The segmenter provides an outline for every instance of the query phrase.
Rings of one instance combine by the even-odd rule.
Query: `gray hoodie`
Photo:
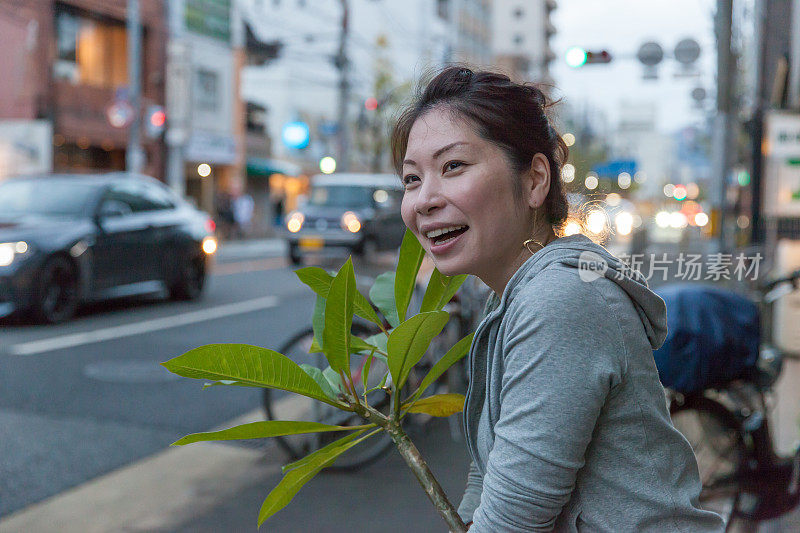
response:
[[[468,358],[472,380],[467,395],[464,423],[472,463],[466,491],[458,511],[465,521],[474,520],[470,533],[547,531],[688,532],[723,531],[721,518],[696,507],[700,486],[696,461],[688,442],[672,425],[651,351],[662,344],[666,334],[666,304],[648,288],[642,276],[581,234],[557,239],[531,257],[511,278],[501,298],[491,296],[488,314],[478,327]]]

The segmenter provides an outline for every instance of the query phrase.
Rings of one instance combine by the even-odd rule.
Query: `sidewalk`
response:
[[[149,458],[101,477],[8,516],[0,522],[0,533],[20,533],[54,531],[65,533],[156,532],[255,532],[259,509],[264,499],[281,479],[280,467],[288,461],[272,442],[260,449],[215,443],[200,443],[171,448]],[[363,470],[350,473],[323,473],[306,485],[288,506],[263,525],[261,531],[282,532],[316,531],[328,533],[426,531],[447,531],[444,523],[435,512],[416,480],[395,451],[391,449],[389,454]],[[425,435],[415,437],[415,441],[445,490],[457,504],[465,485],[468,460],[465,443],[452,441],[446,420],[436,420]],[[229,423],[225,427],[259,419],[260,412],[256,411]]]
[[[262,239],[220,240],[217,254],[217,261],[221,263],[257,258],[284,256],[287,254],[287,247],[285,241],[280,238],[268,238]]]

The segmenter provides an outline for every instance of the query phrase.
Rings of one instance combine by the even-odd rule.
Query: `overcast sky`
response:
[[[639,103],[656,102],[658,107],[658,128],[666,132],[673,131],[684,125],[698,122],[702,115],[692,108],[691,90],[698,86],[704,87],[712,100],[714,94],[715,56],[713,26],[714,0],[560,0],[551,18],[558,31],[553,38],[552,47],[557,56],[551,67],[557,87],[568,103],[579,108],[584,101],[604,111],[613,127],[618,120],[620,107],[623,102]],[[676,43],[687,36],[701,43],[701,55],[697,62],[700,77],[677,79],[673,76],[679,69],[679,64],[670,58]],[[648,40],[659,41],[666,55],[659,68],[659,80],[642,81],[642,66],[635,57],[640,44]],[[564,61],[564,54],[572,45],[590,49],[608,49],[615,59],[609,65],[591,65],[578,69],[569,68]]]

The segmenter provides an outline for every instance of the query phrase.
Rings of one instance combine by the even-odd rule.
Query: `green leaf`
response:
[[[429,385],[437,380],[452,366],[466,355],[469,351],[474,334],[473,332],[460,340],[443,356],[435,363],[421,383],[418,389],[411,397],[409,401],[414,402],[422,395]]]
[[[371,366],[374,357],[375,351],[374,353],[374,349],[370,354],[365,362],[363,369],[362,376],[362,382],[364,389],[365,396],[368,389],[369,379],[369,374]]]
[[[369,292],[370,299],[378,308],[392,327],[396,327],[400,322],[398,315],[397,310],[394,292],[395,288],[395,272],[385,272],[376,278]]]
[[[442,275],[437,269],[434,269],[430,279],[420,308],[420,312],[424,312],[436,310],[441,310],[451,299],[466,279],[468,275],[446,276]]]
[[[313,290],[318,295],[324,298],[328,298],[330,287],[334,277],[320,267],[307,267],[296,270],[295,272],[299,279]],[[355,314],[377,325],[382,328],[383,324],[376,312],[365,296],[356,290],[354,305]]]
[[[351,372],[349,363],[350,355],[351,331],[353,316],[353,302],[355,290],[355,277],[351,258],[348,258],[347,262],[342,266],[333,281],[330,288],[325,309],[325,325],[323,335],[323,352],[332,368],[337,371],[343,371],[347,376]]]
[[[423,357],[433,338],[441,332],[449,317],[448,313],[443,311],[433,311],[415,315],[395,328],[390,335],[388,341],[388,364],[396,390],[401,390],[412,367]]]
[[[387,353],[387,345],[389,336],[385,333],[381,332],[381,333],[373,335],[367,338],[366,342],[374,346],[383,353]],[[379,354],[378,357],[385,361],[385,357]],[[391,333],[392,329],[388,331]]]
[[[410,230],[406,230],[400,249],[398,262],[395,279],[394,291],[397,313],[400,322],[406,320],[406,314],[416,283],[416,279],[424,254],[424,250],[414,235]]]
[[[448,417],[464,410],[465,395],[454,393],[447,393],[427,397],[419,400],[408,408],[406,412],[415,413],[422,413],[437,417]]]
[[[345,388],[342,382],[341,377],[334,369],[329,366],[322,371],[322,376],[326,379],[330,387],[337,391],[339,391],[337,395],[345,392]]]
[[[203,384],[203,390],[211,387],[220,386],[238,386],[255,387],[259,386],[255,385],[232,380],[219,380],[221,381],[208,382]]]
[[[334,277],[320,267],[306,267],[295,270],[295,273],[300,280],[302,282],[308,286],[318,295],[327,298],[330,287]]]
[[[333,387],[324,375],[322,370],[315,366],[306,364],[300,364],[301,368],[316,382],[327,396],[333,400],[336,400],[338,395],[337,389]]]
[[[376,424],[360,426],[341,426],[324,424],[315,422],[297,421],[261,421],[241,425],[218,431],[190,434],[176,441],[171,445],[179,446],[202,441],[221,441],[265,438],[306,433],[311,433],[368,429]]]
[[[370,352],[378,348],[361,338],[355,335],[351,335],[351,346],[350,344],[351,353]],[[382,332],[381,335],[386,336]]]
[[[170,371],[181,376],[198,379],[229,381],[237,381],[248,385],[286,390],[319,400],[332,405],[337,404],[329,399],[317,383],[293,361],[273,350],[245,344],[212,344],[199,347],[161,364]]]
[[[339,456],[373,434],[361,437],[366,430],[362,430],[335,441],[297,462],[294,467],[287,471],[281,481],[269,494],[264,501],[260,510],[258,519],[259,528],[263,522],[286,506],[303,486],[324,468],[331,465]]]
[[[319,353],[323,351],[322,345],[323,341],[323,336],[325,325],[325,318],[326,298],[318,295],[316,300],[312,318],[312,326],[314,333],[314,337],[311,345],[309,349],[309,353]]]

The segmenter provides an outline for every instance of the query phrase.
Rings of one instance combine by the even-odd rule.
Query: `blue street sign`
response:
[[[308,125],[301,121],[295,121],[285,124],[282,130],[282,138],[283,142],[288,148],[301,149],[305,148],[309,145],[310,135],[310,131]]]
[[[637,170],[637,164],[635,160],[629,159],[615,159],[593,166],[592,170],[600,177],[609,177],[616,178],[621,173],[626,172],[631,175],[635,174]]]

